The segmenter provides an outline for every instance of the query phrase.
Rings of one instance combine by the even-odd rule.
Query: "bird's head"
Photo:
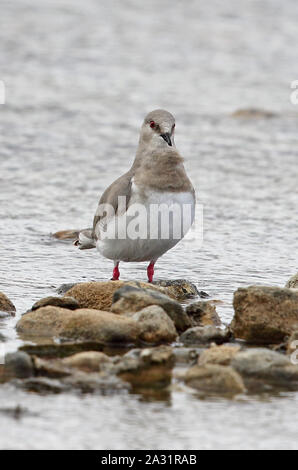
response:
[[[140,136],[140,142],[153,147],[175,146],[174,140],[175,120],[172,114],[167,111],[161,109],[157,109],[149,113],[145,118],[141,129]]]

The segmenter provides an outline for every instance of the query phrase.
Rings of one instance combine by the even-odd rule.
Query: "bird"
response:
[[[176,149],[174,138],[175,128],[175,118],[169,111],[158,109],[147,114],[141,127],[138,145],[135,158],[131,167],[128,171],[113,182],[102,194],[93,221],[93,228],[82,230],[74,243],[80,250],[96,248],[100,254],[114,262],[113,274],[111,280],[119,280],[120,275],[119,266],[120,262],[149,262],[147,269],[148,283],[153,282],[155,263],[161,256],[176,245],[185,235],[190,228],[194,220],[196,198],[193,186],[186,173],[183,163],[183,159]]]

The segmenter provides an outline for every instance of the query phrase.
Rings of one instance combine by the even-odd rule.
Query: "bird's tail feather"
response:
[[[86,229],[79,232],[79,237],[74,243],[75,246],[79,246],[77,247],[82,250],[87,249],[91,249],[96,248],[96,242],[93,237],[92,234],[93,230],[91,229]]]

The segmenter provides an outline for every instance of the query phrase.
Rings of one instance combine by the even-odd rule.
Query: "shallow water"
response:
[[[6,85],[6,105],[0,105],[0,197],[1,243],[0,290],[6,293],[17,306],[17,318],[38,299],[52,293],[61,283],[109,279],[112,264],[92,251],[78,252],[71,243],[54,241],[49,234],[60,229],[90,227],[99,196],[105,187],[129,167],[136,149],[139,127],[145,113],[157,107],[166,108],[176,116],[176,144],[186,161],[186,166],[204,210],[204,240],[201,249],[198,242],[183,241],[159,261],[156,271],[157,278],[188,278],[212,297],[224,301],[217,309],[225,323],[232,318],[232,294],[237,287],[252,284],[283,285],[297,269],[297,197],[298,119],[297,108],[290,101],[290,82],[297,78],[297,23],[298,5],[294,1],[208,2],[189,1],[186,10],[183,2],[153,0],[142,7],[136,0],[101,2],[15,0],[2,2],[0,37],[0,78]],[[56,395],[45,398],[6,387],[0,387],[1,408],[11,409],[19,404],[27,410],[17,421],[11,413],[1,413],[6,431],[0,438],[0,448],[233,448],[297,448],[297,393],[235,401],[221,400],[201,400],[184,392],[173,392],[168,401],[148,403],[133,395],[102,396]],[[276,117],[252,119],[230,117],[233,110],[255,106],[276,113]],[[0,332],[6,336],[5,350],[14,350],[21,343],[14,330],[16,319],[1,320]],[[122,279],[145,279],[145,264],[122,264]]]

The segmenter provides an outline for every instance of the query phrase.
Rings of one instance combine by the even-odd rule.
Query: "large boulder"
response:
[[[113,294],[119,289],[125,286],[131,286],[136,288],[140,288],[144,290],[149,289],[157,292],[166,293],[166,288],[164,288],[147,283],[134,281],[126,282],[118,280],[120,281],[92,282],[80,283],[73,286],[65,292],[65,296],[75,298],[82,308],[90,308],[100,310],[109,311],[113,302]]]
[[[1,315],[2,317],[1,312],[9,313],[7,314],[14,315],[16,310],[16,309],[14,305],[4,293],[0,292],[0,317]]]
[[[17,331],[28,336],[54,337],[78,340],[84,340],[101,342],[106,343],[135,343],[138,339],[140,332],[139,326],[135,320],[123,316],[119,316],[112,313],[98,310],[88,309],[84,309],[70,310],[51,306],[47,306],[26,314],[21,318],[17,324]]]
[[[262,286],[251,286],[246,288],[239,288],[234,294],[234,302],[233,302],[235,313],[231,325],[232,332],[236,338],[240,338],[252,343],[261,344],[280,343],[298,327],[298,290],[292,289]]]
[[[206,364],[202,366],[196,365],[188,369],[184,377],[184,380],[187,385],[197,390],[214,394],[233,395],[245,392],[245,387],[241,376],[234,370],[230,367],[226,366]]]
[[[213,325],[218,326],[222,323],[216,311],[216,309],[212,301],[198,301],[191,304],[186,307],[186,312],[191,319],[193,326],[200,326]]]
[[[147,307],[146,307],[141,310],[133,315],[132,317],[139,325],[141,330],[140,337],[141,340],[148,343],[156,343],[171,342],[175,340],[177,336],[177,331],[173,322],[171,319],[160,306],[156,305],[152,305]]]
[[[231,334],[228,329],[223,330],[223,329],[214,326],[208,325],[210,326],[198,327],[193,327],[186,330],[180,337],[180,341],[184,344],[188,345],[192,345],[205,344],[210,342],[214,342],[217,344],[221,344],[229,341]]]
[[[117,314],[123,314],[137,312],[146,307],[153,305],[157,305],[161,307],[173,321],[178,331],[183,331],[189,327],[191,323],[189,318],[180,304],[163,293],[150,289],[145,289],[136,287],[129,285],[125,285],[114,293],[111,311]]]

